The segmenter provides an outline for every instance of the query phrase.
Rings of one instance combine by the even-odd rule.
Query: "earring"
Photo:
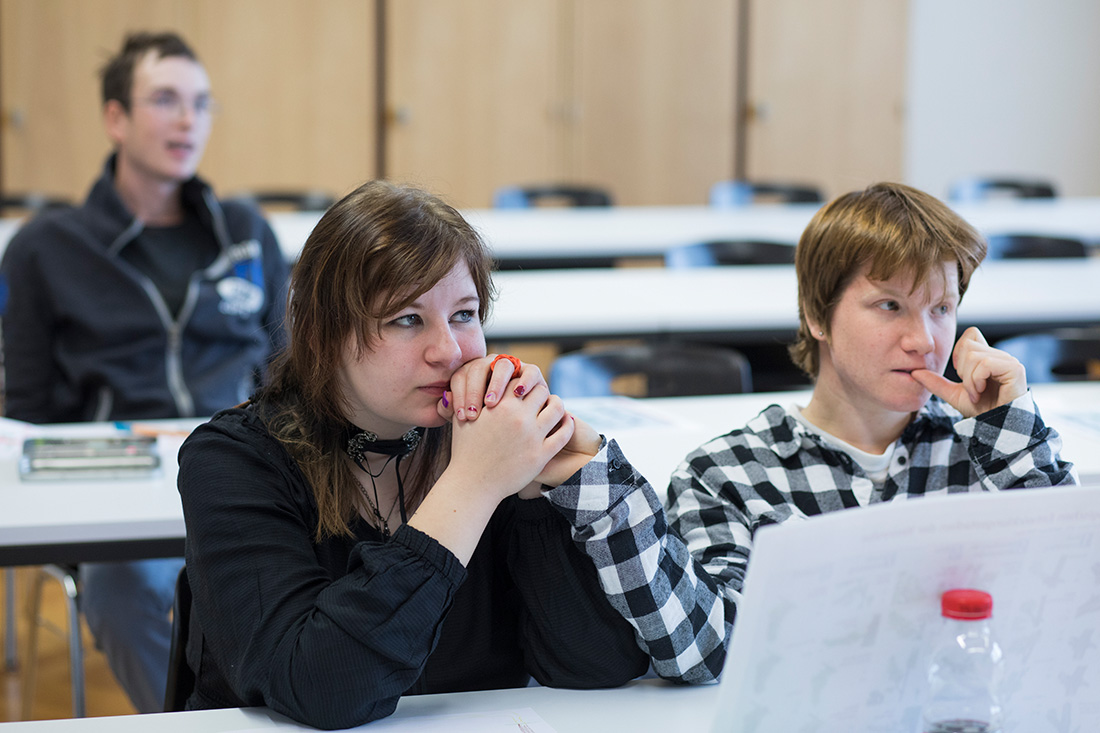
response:
[[[819,337],[824,337],[824,332],[821,330],[820,329],[818,333]]]

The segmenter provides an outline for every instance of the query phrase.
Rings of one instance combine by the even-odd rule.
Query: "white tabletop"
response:
[[[447,730],[457,727],[432,718],[483,712],[517,712],[530,709],[557,733],[592,731],[607,733],[618,731],[673,733],[680,731],[708,731],[716,705],[717,685],[691,687],[675,686],[656,680],[641,680],[613,690],[569,690],[539,687],[403,697],[392,717],[355,729],[364,731]],[[154,731],[161,733],[227,733],[231,731],[258,730],[300,731],[313,729],[295,723],[264,708],[251,708],[64,720],[7,723],[0,726],[5,733],[31,732],[38,733],[120,733]],[[515,722],[500,730],[523,731]],[[497,730],[487,727],[478,730]]]
[[[707,206],[648,206],[597,208],[474,209],[461,212],[480,233],[498,258],[595,256],[632,257],[659,256],[672,247],[715,239],[759,239],[796,244],[807,223],[820,206],[816,204],[762,204],[726,210]],[[1082,238],[1090,245],[1100,245],[1100,198],[1079,198],[996,200],[955,205],[955,210],[984,234],[1035,233]],[[321,215],[315,212],[280,212],[269,217],[285,253],[293,260]]]
[[[763,204],[727,209],[706,206],[629,206],[600,208],[469,209],[461,212],[479,231],[497,256],[515,258],[573,257],[579,255],[637,257],[660,255],[671,247],[714,239],[762,239],[795,244],[819,204]],[[1091,245],[1100,245],[1100,197],[1063,197],[1052,199],[1003,199],[954,205],[955,210],[985,235],[1004,233],[1041,233],[1082,238]],[[320,212],[274,212],[267,216],[288,259],[295,259],[320,216]],[[19,218],[0,218],[0,253],[23,220]]]
[[[185,530],[180,499],[176,486],[177,452],[185,436],[180,432],[198,421],[150,421],[140,424],[165,430],[157,439],[162,467],[150,478],[87,480],[23,481],[18,474],[18,457],[22,442],[20,426],[30,435],[51,435],[72,437],[118,433],[115,423],[95,423],[48,426],[31,426],[4,419],[3,456],[0,460],[0,564],[38,564],[42,562],[72,562],[89,559],[130,559],[165,554],[180,554]],[[132,543],[128,550],[119,543]],[[67,557],[70,550],[80,557]]]
[[[175,485],[176,455],[181,437],[162,436],[163,475],[151,480],[99,482],[78,481],[22,482],[17,476],[13,456],[0,461],[0,565],[58,561],[54,558],[27,557],[40,546],[72,545],[103,546],[138,540],[182,540],[185,534],[181,505]],[[663,496],[671,472],[688,452],[715,436],[741,426],[771,403],[806,405],[809,391],[641,400],[624,398],[568,400],[568,406],[602,433],[616,439],[635,466]],[[1074,462],[1084,483],[1100,482],[1100,382],[1034,385],[1033,390],[1045,420],[1062,434],[1064,459]],[[76,428],[94,430],[97,426],[64,426],[70,433]]]
[[[740,427],[771,404],[806,406],[812,393],[808,388],[799,391],[712,396],[661,398],[634,400],[627,398],[569,399],[566,406],[592,424],[598,430],[618,442],[634,467],[642,473],[663,497],[671,472],[689,452],[708,440]],[[1100,381],[1033,385],[1031,389],[1046,424],[1059,432],[1063,441],[1062,458],[1075,464],[1082,483],[1100,485]]]
[[[500,294],[486,327],[486,337],[497,340],[545,339],[666,334],[712,334],[731,337],[731,341],[790,337],[797,330],[797,283],[793,266],[703,267],[698,269],[620,268],[503,272],[493,275]],[[993,261],[985,263],[973,274],[970,288],[959,309],[959,325],[976,324],[1004,331],[1099,322],[1100,314],[1100,258]]]

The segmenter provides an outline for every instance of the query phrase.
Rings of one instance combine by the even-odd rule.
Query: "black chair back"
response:
[[[8,194],[0,197],[0,214],[7,215],[14,211],[24,212],[31,215],[44,211],[72,207],[72,202],[67,198],[45,194],[30,192],[26,193]]]
[[[627,258],[597,255],[593,256],[545,257],[509,256],[495,258],[493,268],[497,271],[521,271],[544,270],[607,268],[616,267]]]
[[[192,596],[185,567],[181,569],[177,579],[174,603],[169,656],[169,663],[164,708],[165,712],[175,712],[184,710],[187,701],[194,689],[195,683],[195,676],[186,659],[186,651],[192,601]]]
[[[1100,326],[1057,329],[1052,331],[1021,335],[997,342],[994,346],[1007,352],[1019,360],[1026,369],[1028,383],[1040,383],[1072,381],[1100,380]]]
[[[758,240],[719,240],[691,244],[669,250],[665,257],[665,266],[671,268],[683,268],[734,265],[758,265],[793,264],[796,250],[795,245],[778,242]]]
[[[336,198],[328,192],[316,190],[295,191],[287,190],[263,190],[240,192],[232,196],[233,200],[245,202],[260,208],[270,208],[274,207],[299,211],[311,211],[324,212],[335,203]]]
[[[1058,195],[1053,184],[1044,180],[1033,180],[983,177],[973,177],[957,181],[950,187],[948,197],[952,203],[986,200],[997,197],[1020,198],[1053,198]]]
[[[993,259],[1054,258],[1082,258],[1088,256],[1088,249],[1084,242],[1079,239],[1040,235],[1016,234],[1004,234],[987,236],[989,247],[988,258]]]
[[[709,202],[712,206],[725,207],[746,206],[755,203],[773,202],[778,203],[823,203],[824,197],[818,186],[772,182],[755,182],[744,180],[719,181],[712,186],[709,195]]]
[[[751,370],[747,359],[738,351],[717,346],[671,342],[657,342],[591,348],[559,356],[551,366],[549,384],[552,392],[564,398],[621,395],[635,397],[659,397],[743,393],[752,391]]]
[[[514,186],[500,188],[494,193],[493,202],[494,208],[528,208],[540,205],[555,204],[571,207],[609,207],[613,205],[613,198],[607,190],[598,187],[568,184],[546,184],[548,185]]]

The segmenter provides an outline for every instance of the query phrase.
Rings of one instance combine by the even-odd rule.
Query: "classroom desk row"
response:
[[[493,277],[500,294],[485,329],[489,340],[547,340],[574,342],[603,337],[669,336],[700,337],[738,343],[788,340],[797,332],[797,285],[793,266],[766,266],[683,269],[647,268],[608,268],[499,272]],[[1100,323],[1100,258],[988,261],[976,271],[959,312],[959,326],[978,325],[992,337],[1063,326]]]
[[[630,206],[603,208],[468,209],[462,212],[481,234],[497,256],[513,260],[554,258],[601,257],[633,258],[661,256],[670,248],[697,242],[720,239],[760,239],[796,244],[805,226],[818,208],[818,204],[762,204],[727,210],[708,206]],[[1100,246],[1100,197],[1064,197],[1052,199],[1005,199],[954,205],[955,210],[985,235],[1009,233],[1034,233],[1081,238],[1089,245]],[[268,217],[286,256],[293,261],[320,217],[320,212],[274,212]],[[19,218],[0,219],[0,253],[21,222]]]
[[[589,257],[660,257],[670,248],[709,240],[732,239],[758,239],[796,244],[805,226],[820,206],[816,204],[762,204],[732,209],[698,206],[642,206],[597,208],[471,209],[462,212],[489,244],[496,256],[510,260]],[[954,205],[954,209],[983,234],[1028,233],[1080,238],[1090,245],[1100,245],[1100,197],[994,200]],[[274,213],[269,218],[287,257],[294,259],[320,216],[317,212]]]
[[[667,335],[718,338],[732,342],[789,340],[798,329],[797,283],[793,266],[783,265],[687,269],[621,268],[503,272],[493,275],[500,294],[485,328],[489,340],[572,340],[588,338]],[[1100,258],[990,261],[979,266],[959,310],[959,326],[978,325],[991,336],[1062,326],[1100,323]]]
[[[181,555],[185,530],[178,493],[175,486],[176,454],[183,437],[168,434],[159,438],[163,469],[160,475],[150,479],[120,481],[20,481],[14,450],[20,441],[9,428],[6,444],[8,452],[0,463],[0,566]],[[571,399],[567,406],[607,436],[615,438],[636,467],[662,494],[673,469],[689,451],[711,438],[741,425],[771,403],[805,405],[810,392],[805,391],[641,400],[625,398]],[[1033,390],[1045,419],[1063,435],[1063,456],[1076,463],[1083,482],[1100,483],[1100,382],[1034,385]],[[53,426],[53,433],[70,435],[93,430],[97,426]],[[111,425],[102,425],[99,431],[111,431]]]
[[[700,337],[735,344],[788,341],[797,329],[797,286],[792,266],[756,266],[667,270],[663,268],[607,268],[500,272],[494,276],[500,295],[485,331],[491,341],[550,340],[572,347],[587,339],[656,336]],[[581,254],[656,254],[685,241],[718,236],[760,236],[795,241],[816,205],[759,205],[736,210],[703,207],[615,207],[608,209],[479,210],[466,212],[499,255],[572,258]],[[1100,257],[1081,260],[1023,260],[986,262],[975,274],[960,310],[960,325],[979,325],[993,338],[1027,331],[1100,322]],[[986,233],[1027,230],[1077,235],[1100,245],[1100,198],[996,201],[958,207]],[[281,213],[270,217],[288,257],[295,257],[318,214]],[[4,246],[19,221],[0,219],[0,247]]]

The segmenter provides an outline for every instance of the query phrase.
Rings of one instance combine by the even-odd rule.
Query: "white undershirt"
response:
[[[894,453],[897,445],[897,441],[891,444],[883,454],[875,454],[864,451],[824,431],[807,420],[802,413],[802,407],[792,404],[787,408],[789,413],[807,430],[821,437],[823,441],[832,447],[849,455],[863,470],[871,480],[875,487],[881,487],[885,482]],[[870,502],[870,492],[863,487],[856,490],[856,497],[862,505]]]

